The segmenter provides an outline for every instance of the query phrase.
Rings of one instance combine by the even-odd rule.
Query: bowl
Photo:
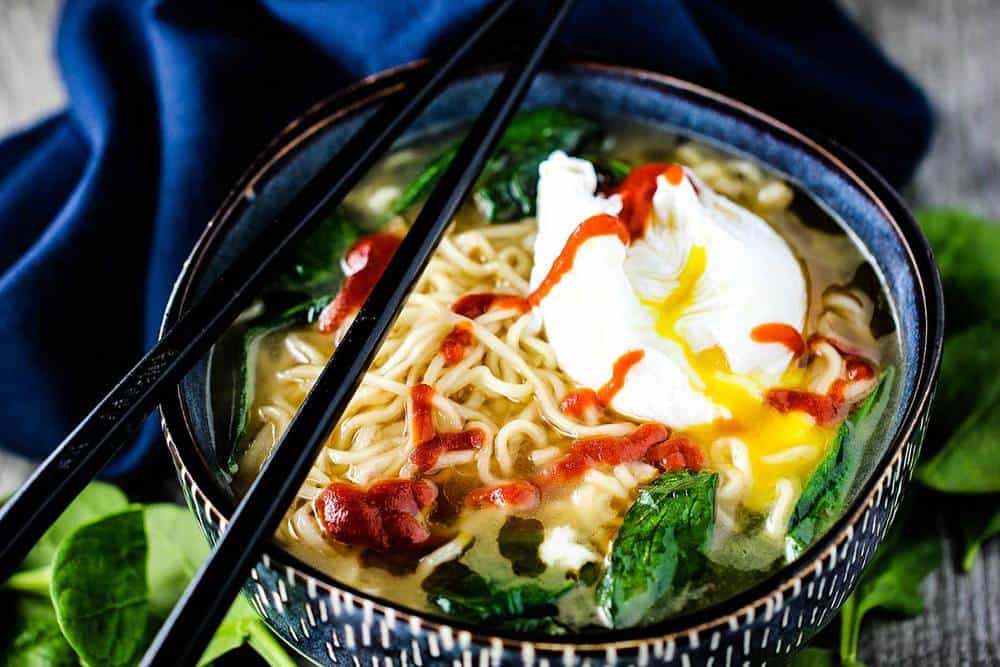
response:
[[[587,113],[638,118],[747,156],[784,175],[842,222],[883,278],[897,323],[902,351],[895,409],[880,447],[868,447],[849,505],[840,520],[800,558],[740,594],[721,603],[650,626],[595,635],[546,636],[497,631],[430,614],[370,596],[313,569],[271,542],[250,574],[244,591],[267,623],[298,651],[320,664],[387,665],[536,665],[757,664],[799,649],[837,613],[894,518],[919,451],[939,363],[943,330],[943,310],[940,280],[928,245],[900,198],[876,173],[848,151],[800,132],[748,106],[682,80],[640,70],[577,62],[551,66],[536,77],[523,107],[560,106]],[[168,327],[380,103],[423,65],[409,65],[372,76],[314,106],[281,133],[246,172],[207,227],[182,270],[165,313],[163,326]],[[236,505],[224,464],[231,444],[215,441],[207,399],[208,357],[193,369],[162,408],[163,429],[188,504],[213,543]],[[411,129],[412,134],[468,120],[499,80],[499,69],[483,68],[465,74],[447,87]]]

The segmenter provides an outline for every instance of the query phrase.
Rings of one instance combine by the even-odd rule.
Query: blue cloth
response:
[[[0,143],[0,368],[0,445],[33,458],[46,454],[153,341],[170,286],[198,233],[241,172],[272,136],[306,107],[355,79],[426,54],[464,29],[487,0],[262,0],[238,2],[207,0],[69,0],[60,19],[56,51],[69,100],[67,109]],[[928,144],[932,122],[927,98],[830,2],[780,3],[662,0],[634,0],[626,4],[581,0],[562,36],[562,47],[583,56],[653,69],[707,84],[797,124],[818,129],[858,151],[895,184],[905,183]],[[108,469],[113,476],[133,471],[148,457],[159,436],[152,421]],[[493,44],[502,46],[537,26],[538,3],[525,3]]]

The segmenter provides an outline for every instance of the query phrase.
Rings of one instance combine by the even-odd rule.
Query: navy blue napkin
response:
[[[69,99],[67,109],[0,143],[0,446],[37,458],[49,452],[84,413],[153,342],[169,288],[193,242],[231,184],[271,137],[307,106],[366,74],[423,56],[464,29],[487,0],[263,0],[236,2],[205,0],[68,0],[60,20],[56,52]],[[858,151],[895,184],[905,183],[928,144],[932,122],[927,99],[832,2],[778,3],[660,0],[633,0],[627,3],[581,0],[562,36],[562,48],[593,58],[643,67],[695,80],[769,111],[793,123],[820,130]],[[137,440],[107,470],[116,476],[137,469],[159,438],[151,420]],[[513,41],[540,9],[527,2],[496,44]]]

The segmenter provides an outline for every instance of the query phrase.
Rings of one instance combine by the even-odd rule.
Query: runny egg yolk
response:
[[[687,428],[691,436],[708,447],[720,437],[734,437],[740,439],[747,447],[752,478],[744,504],[752,511],[765,511],[775,499],[777,482],[783,478],[791,479],[801,488],[831,444],[835,429],[818,425],[810,415],[800,412],[779,413],[766,402],[763,388],[754,378],[733,374],[724,354],[718,345],[694,354],[686,340],[675,331],[677,323],[694,303],[697,285],[707,266],[707,255],[704,247],[693,246],[677,280],[677,287],[661,302],[645,303],[655,314],[656,331],[659,335],[680,345],[690,366],[704,385],[704,395],[714,403],[727,409],[732,417]],[[782,387],[798,388],[806,385],[805,373],[793,364],[784,374],[780,383]]]

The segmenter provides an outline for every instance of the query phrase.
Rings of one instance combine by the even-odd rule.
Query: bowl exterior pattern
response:
[[[732,614],[686,632],[653,638],[587,647],[555,646],[529,641],[482,637],[452,626],[400,613],[335,587],[302,568],[265,554],[252,571],[244,592],[258,612],[285,641],[318,664],[381,667],[437,665],[458,667],[514,665],[556,667],[672,665],[718,667],[765,665],[767,661],[795,652],[837,613],[893,521],[920,450],[928,414],[923,416],[909,441],[886,468],[855,519],[844,534],[804,570],[787,579],[779,590]],[[213,545],[227,520],[200,489],[170,443],[186,501]]]
[[[341,585],[272,544],[252,571],[243,591],[256,609],[289,644],[318,664],[368,666],[478,665],[581,666],[614,665],[747,666],[778,662],[801,647],[837,613],[892,522],[919,452],[940,354],[942,315],[940,286],[926,242],[895,194],[863,164],[842,151],[830,151],[762,114],[685,82],[638,71],[594,65],[572,65],[555,73],[541,73],[529,99],[537,106],[565,103],[614,109],[724,143],[788,173],[846,220],[862,220],[851,229],[876,258],[899,310],[915,314],[899,330],[906,362],[899,381],[909,399],[891,427],[892,442],[870,470],[870,477],[838,524],[792,565],[723,605],[644,629],[567,640],[513,635],[398,608]],[[342,136],[360,123],[362,113],[405,76],[405,70],[378,76],[320,104],[290,126],[255,163],[210,224],[178,280],[164,319],[166,327],[197,291],[197,283],[210,281],[252,227],[267,223],[292,186],[304,178],[303,163],[317,163],[336,148],[335,124],[340,123]],[[204,398],[206,369],[195,367],[174,399],[163,404],[163,429],[187,502],[212,544],[218,537],[234,507],[207,441],[205,419],[185,408]],[[490,71],[455,83],[458,93],[440,97],[428,125],[468,116],[468,99],[485,99],[491,90]]]

